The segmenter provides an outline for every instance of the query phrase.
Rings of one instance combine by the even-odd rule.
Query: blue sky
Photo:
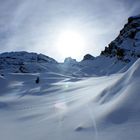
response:
[[[0,53],[7,51],[26,51],[33,52],[42,53],[54,58],[59,61],[63,61],[64,57],[69,57],[64,55],[58,51],[57,45],[56,43],[59,36],[62,33],[66,30],[71,30],[78,33],[85,39],[86,45],[83,51],[78,54],[74,56],[77,60],[81,60],[83,56],[87,53],[89,53],[95,56],[99,55],[106,45],[110,43],[119,33],[120,29],[122,29],[127,20],[129,16],[140,14],[140,0],[78,0],[4,0],[0,0]],[[69,55],[73,56],[71,51]]]

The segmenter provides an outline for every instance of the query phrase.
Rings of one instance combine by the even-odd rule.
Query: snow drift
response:
[[[140,93],[139,95],[140,87],[139,85],[140,81],[140,61],[139,46],[140,38],[139,34],[140,20],[140,16],[128,18],[128,22],[120,32],[119,36],[104,49],[99,57],[94,57],[89,54],[87,54],[81,62],[77,62],[75,59],[67,58],[64,63],[59,63],[51,58],[41,54],[22,52],[15,52],[0,54],[0,121],[0,139],[3,140],[49,140],[98,140],[139,140],[140,136],[139,132],[140,128]]]
[[[129,70],[124,73],[101,77],[83,78],[71,77],[56,73],[28,74],[8,74],[0,77],[0,82],[2,85],[1,89],[0,108],[0,135],[2,140],[12,139],[15,140],[21,140],[26,138],[28,140],[36,140],[40,139],[45,140],[57,140],[59,139],[64,140],[68,139],[71,140],[75,140],[79,139],[83,140],[87,139],[88,140],[96,139],[101,140],[103,139],[108,140],[122,140],[126,139],[131,140],[133,139],[138,140],[140,139],[139,131],[140,127],[140,113],[139,93],[140,89],[139,85],[140,77],[140,60],[137,60]],[[39,75],[40,81],[37,85],[35,81]]]

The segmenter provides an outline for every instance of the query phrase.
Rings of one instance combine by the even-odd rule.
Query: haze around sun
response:
[[[80,61],[85,54],[89,53],[97,57],[103,49],[118,35],[120,30],[127,21],[128,17],[139,14],[140,4],[139,0],[131,1],[133,0],[85,0],[50,0],[19,0],[11,0],[13,1],[6,0],[4,1],[0,0],[0,18],[1,16],[0,25],[0,53],[10,51],[26,51],[33,52],[42,53],[51,57],[61,62],[67,57],[72,57]]]

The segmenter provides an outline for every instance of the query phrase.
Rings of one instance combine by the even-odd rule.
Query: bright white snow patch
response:
[[[6,74],[0,77],[0,139],[3,140],[65,140],[113,140],[139,140],[140,136],[139,132],[140,128],[140,93],[139,95],[140,87],[139,85],[140,81],[140,60],[139,60],[125,73],[101,77],[83,78],[79,78],[67,76],[61,74],[53,73],[29,74]],[[40,81],[37,85],[35,81],[39,75]]]

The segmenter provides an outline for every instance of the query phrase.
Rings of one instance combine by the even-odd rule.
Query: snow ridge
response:
[[[77,62],[76,60],[69,57],[64,60],[64,63],[59,63],[55,60],[54,59],[49,57],[42,54],[31,53],[25,52],[14,52],[4,53],[0,54],[0,74],[12,72],[13,73],[34,73],[50,71],[51,72],[57,72],[65,75],[66,74],[70,76],[74,75],[75,76],[96,76],[107,75],[120,72],[123,72],[129,69],[131,66],[140,56],[140,16],[129,17],[128,22],[120,32],[120,33],[117,38],[108,45],[108,47],[105,47],[105,50],[101,52],[101,56],[95,57],[89,54],[86,54],[81,62]]]

